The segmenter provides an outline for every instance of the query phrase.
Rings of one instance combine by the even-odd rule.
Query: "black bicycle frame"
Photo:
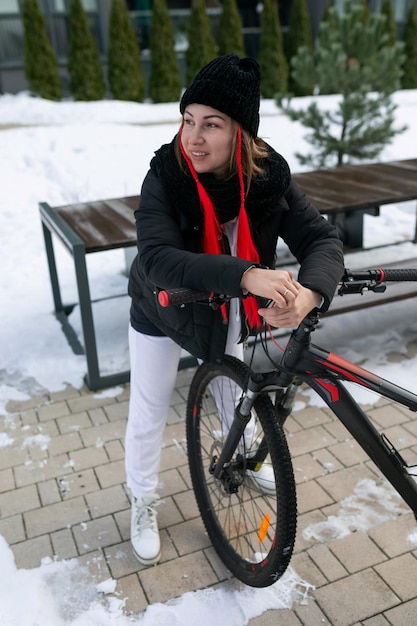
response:
[[[343,381],[349,381],[371,390],[408,408],[413,411],[417,411],[417,395],[402,388],[331,352],[326,351],[314,345],[307,345],[298,350],[296,369],[291,372],[317,392],[391,484],[412,510],[417,518],[417,483],[408,471],[409,467],[400,454],[383,434],[379,433],[353,397],[344,386]]]
[[[398,386],[337,355],[312,344],[310,338],[319,321],[317,314],[311,312],[291,335],[280,362],[272,372],[252,373],[235,413],[235,417],[214,470],[214,477],[221,478],[230,464],[239,441],[250,418],[252,407],[258,394],[276,390],[278,398],[276,402],[277,417],[282,424],[290,413],[298,384],[302,381],[317,392],[411,509],[417,520],[417,484],[409,470],[414,466],[408,465],[386,436],[379,433],[342,382],[352,382],[375,392],[413,411],[417,411],[417,395]],[[340,295],[350,293],[361,294],[366,290],[378,292],[385,290],[385,281],[417,281],[417,269],[378,269],[355,272],[346,269],[339,290]],[[159,300],[163,306],[200,300],[207,301],[208,295],[186,289],[162,291]],[[251,459],[252,463],[263,461],[267,453],[267,446],[261,444],[256,455]],[[211,293],[209,300],[213,307],[225,301],[224,295],[215,299]]]

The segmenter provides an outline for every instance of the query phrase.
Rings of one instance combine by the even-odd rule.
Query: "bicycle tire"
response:
[[[276,419],[273,405],[267,393],[259,395],[254,404],[251,423],[252,441],[246,441],[248,426],[245,432],[245,444],[241,438],[240,458],[236,452],[234,459],[241,459],[240,469],[235,469],[238,486],[236,493],[227,493],[223,482],[215,478],[209,469],[214,457],[218,455],[226,434],[218,409],[212,397],[213,384],[221,386],[224,392],[240,394],[248,378],[249,368],[235,357],[226,356],[222,365],[210,364],[200,364],[192,380],[188,396],[186,429],[189,466],[193,488],[200,514],[212,544],[221,560],[234,576],[244,583],[253,587],[266,587],[277,581],[285,572],[291,559],[295,540],[297,514],[295,482],[290,454],[283,429]],[[248,475],[245,466],[251,452],[263,438],[267,446],[268,455],[261,466],[271,467],[275,478],[275,487],[270,494],[264,494]]]

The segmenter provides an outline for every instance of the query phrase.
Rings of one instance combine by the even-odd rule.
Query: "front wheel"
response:
[[[254,587],[266,587],[277,581],[285,573],[291,558],[296,534],[296,493],[292,464],[284,432],[275,417],[272,402],[267,394],[259,395],[254,404],[248,424],[227,470],[219,480],[214,477],[213,471],[234,416],[234,411],[249,376],[249,368],[235,357],[226,356],[222,365],[204,364],[198,368],[190,386],[187,407],[187,447],[192,484],[201,516],[214,548],[227,568],[242,582]]]

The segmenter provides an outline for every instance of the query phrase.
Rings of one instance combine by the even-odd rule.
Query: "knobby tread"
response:
[[[204,411],[210,385],[220,376],[244,389],[250,369],[236,358],[227,356],[222,365],[204,364],[197,369],[191,384],[187,404],[187,419],[186,426],[188,454],[191,478],[198,507],[206,529],[214,548],[225,565],[239,580],[253,587],[266,587],[277,581],[285,572],[291,559],[295,540],[297,511],[295,482],[290,454],[283,429],[276,419],[273,405],[267,393],[259,395],[254,403],[253,412],[256,417],[259,432],[262,433],[267,445],[271,465],[274,471],[276,488],[274,496],[265,496],[251,486],[245,476],[237,494],[224,494],[219,483],[207,470],[208,460],[207,441],[212,435],[207,425],[212,418]],[[253,522],[255,510],[259,517],[266,511],[270,519],[270,531],[272,536],[265,551],[261,551],[261,560],[255,563],[248,548],[253,540],[238,534]],[[228,515],[228,510],[239,510],[239,525],[232,514]],[[230,529],[232,520],[239,529],[234,535]],[[212,445],[217,446],[214,435]],[[211,408],[212,415],[217,412]]]

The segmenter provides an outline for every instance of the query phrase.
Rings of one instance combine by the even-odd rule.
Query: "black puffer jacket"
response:
[[[157,296],[161,288],[185,287],[239,297],[243,295],[240,286],[242,274],[254,263],[224,254],[214,255],[202,253],[201,235],[202,227],[202,214],[197,197],[182,210],[177,199],[182,195],[167,183],[162,160],[159,168],[152,166],[143,183],[139,208],[134,212],[137,226],[138,254],[132,265],[129,283],[129,291],[134,307],[139,307],[154,325],[193,355],[207,361],[221,362],[224,352],[227,330],[220,311],[214,311],[206,304],[188,304],[180,308],[174,306],[163,309],[158,303]],[[257,211],[256,185],[249,204],[254,209],[248,211],[253,238],[263,266],[273,267],[278,236],[283,239],[300,264],[298,279],[304,286],[320,293],[324,297],[323,311],[328,308],[343,270],[342,246],[333,227],[320,214],[290,177],[289,171],[283,194],[268,203],[268,207]],[[183,175],[185,185],[193,189],[195,182]],[[271,180],[271,186],[280,189],[279,181]],[[274,153],[275,157],[286,163],[280,156]]]

